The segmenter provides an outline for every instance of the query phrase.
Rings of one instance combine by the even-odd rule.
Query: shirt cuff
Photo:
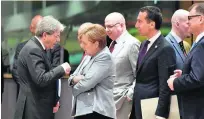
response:
[[[156,116],[156,119],[166,119],[166,118],[158,116]]]

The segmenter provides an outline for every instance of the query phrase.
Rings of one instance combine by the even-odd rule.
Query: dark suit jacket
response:
[[[168,88],[167,81],[170,75],[170,72],[172,75],[174,68],[175,70],[176,59],[174,50],[165,38],[161,35],[160,35],[156,41],[155,41],[147,52],[144,58],[141,63],[138,67],[136,75],[136,85],[134,91],[134,95],[133,100],[134,102],[132,112],[130,117],[133,119],[142,119],[141,110],[140,100],[142,99],[146,99],[150,98],[159,97],[159,100],[155,115],[167,118],[169,114],[170,94],[170,89]],[[141,46],[142,48],[144,44],[144,41]]]
[[[59,66],[53,69],[51,69],[51,64],[46,55],[45,52],[40,43],[34,36],[32,39],[28,41],[24,47],[22,49],[19,55],[17,64],[18,66],[17,70],[19,75],[20,90],[16,108],[16,113],[15,111],[14,119],[54,119],[53,108],[55,104],[56,92],[56,80],[57,80],[63,76],[65,72],[62,66]]]
[[[182,76],[174,80],[174,90],[182,95],[183,110],[184,114],[184,119],[204,119],[204,71],[204,54],[203,56],[204,50],[204,36],[197,44],[189,53],[184,63],[183,71]]]
[[[59,64],[60,66],[60,50],[61,46],[58,44],[56,44],[53,49],[49,50],[46,51],[48,58],[50,61],[52,66],[50,67],[54,68],[58,66]],[[14,80],[17,84],[17,93],[20,93],[18,92],[19,90],[19,78],[17,70],[17,62],[19,54],[21,50],[28,41],[24,41],[26,42],[23,42],[19,44],[18,45],[16,49],[15,55],[14,57],[14,61],[13,65],[12,74]],[[56,96],[56,101],[57,103],[60,97],[57,94]]]
[[[19,54],[21,50],[27,42],[28,41],[25,41],[19,44],[18,45],[15,52],[14,59],[13,67],[12,72],[12,76],[14,80],[18,85],[20,83],[18,81],[19,77],[17,71],[17,61]]]

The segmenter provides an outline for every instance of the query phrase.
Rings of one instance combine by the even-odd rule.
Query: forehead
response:
[[[194,8],[190,10],[189,15],[189,16],[192,15],[196,15],[196,11],[195,6]]]
[[[146,19],[147,15],[147,12],[139,12],[137,19],[142,20]]]
[[[107,17],[105,20],[105,25],[112,25],[116,23],[117,22],[115,18],[114,20],[112,17]]]

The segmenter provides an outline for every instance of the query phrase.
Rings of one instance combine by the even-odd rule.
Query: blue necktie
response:
[[[144,43],[143,47],[140,49],[138,59],[138,65],[140,65],[146,53],[148,46],[148,44],[151,42],[149,40],[145,40]]]

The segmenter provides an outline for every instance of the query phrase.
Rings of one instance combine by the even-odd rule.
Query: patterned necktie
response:
[[[185,56],[186,54],[186,53],[183,42],[182,40],[181,42],[179,42],[180,47],[182,51],[184,54]]]
[[[116,44],[118,43],[114,40],[111,44],[111,46],[109,48],[110,52],[112,53],[114,49],[115,45]]]
[[[138,59],[138,65],[140,65],[147,51],[148,45],[150,42],[151,41],[148,40],[144,41],[144,44],[142,48],[140,49]]]

